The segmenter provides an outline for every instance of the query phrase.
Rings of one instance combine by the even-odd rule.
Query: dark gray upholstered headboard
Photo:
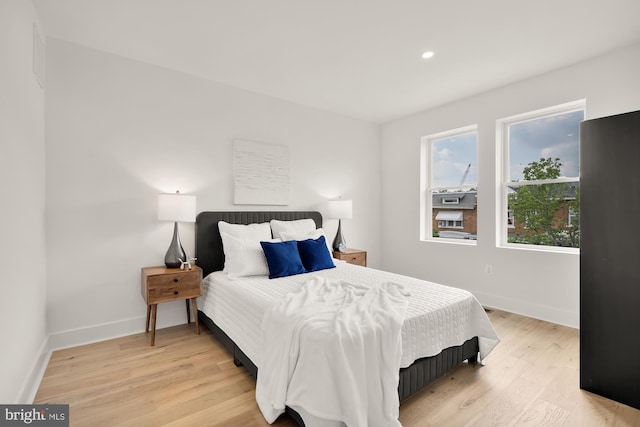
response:
[[[319,212],[313,211],[243,211],[209,212],[204,211],[198,214],[196,218],[195,235],[196,264],[203,269],[203,277],[214,271],[222,270],[224,265],[224,255],[222,242],[218,227],[218,221],[223,221],[236,224],[247,224],[268,222],[273,219],[286,221],[310,218],[314,220],[316,224],[316,228],[322,228],[322,216]]]

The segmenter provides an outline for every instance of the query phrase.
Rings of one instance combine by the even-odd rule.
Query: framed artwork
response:
[[[254,205],[288,205],[290,201],[290,189],[291,185],[290,172],[290,159],[289,146],[236,139],[233,142],[234,199],[234,204],[241,205],[245,204]]]

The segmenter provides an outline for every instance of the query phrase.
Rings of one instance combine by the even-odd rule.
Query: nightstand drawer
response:
[[[366,267],[367,263],[367,252],[365,251],[354,249],[347,249],[346,252],[342,252],[334,251],[333,253],[333,257],[347,262],[351,264],[362,266]]]
[[[344,258],[343,259],[349,263],[356,265],[366,266],[366,254],[364,253],[358,253],[356,254],[349,254]]]
[[[163,287],[183,286],[191,284],[196,284],[199,288],[201,274],[200,271],[193,270],[189,271],[169,274],[155,275],[147,277],[149,289]]]
[[[200,285],[197,283],[184,283],[182,284],[159,286],[156,287],[152,286],[149,287],[148,303],[151,304],[159,303],[165,301],[170,301],[179,299],[194,298],[200,296]]]

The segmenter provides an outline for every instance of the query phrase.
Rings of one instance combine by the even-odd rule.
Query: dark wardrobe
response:
[[[580,258],[580,388],[640,409],[640,111],[585,121],[580,126],[580,179],[581,183],[580,200],[581,253]]]

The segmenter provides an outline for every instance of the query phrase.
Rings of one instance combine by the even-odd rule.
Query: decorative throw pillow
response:
[[[312,230],[311,232],[296,233],[286,232],[281,232],[279,237],[284,241],[291,240],[296,240],[300,241],[303,240],[312,239],[317,240],[320,236],[324,236],[326,242],[326,246],[330,256],[333,250],[322,228]]]
[[[320,238],[297,241],[298,250],[303,266],[308,272],[332,268],[336,268],[332,258],[327,249],[326,242],[324,235],[319,237]]]
[[[297,241],[276,242],[278,243],[262,241],[260,244],[264,252],[268,266],[269,276],[270,279],[304,273],[306,272],[301,260],[298,250]]]

